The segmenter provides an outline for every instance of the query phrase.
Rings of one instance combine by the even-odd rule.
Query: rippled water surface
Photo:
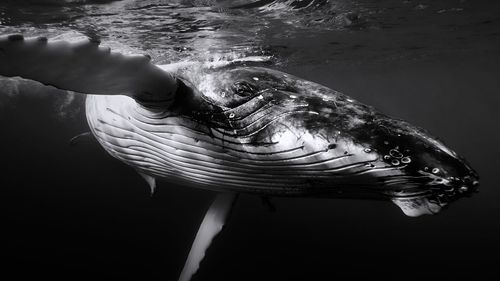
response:
[[[227,227],[208,251],[195,280],[350,280],[357,278],[392,280],[463,280],[467,279],[492,280],[499,277],[493,261],[499,249],[500,194],[496,181],[500,140],[498,130],[500,95],[500,4],[495,1],[446,0],[440,1],[395,1],[270,0],[114,1],[54,0],[8,1],[0,2],[0,34],[22,33],[28,36],[46,36],[52,39],[77,40],[83,36],[97,39],[119,53],[149,53],[155,63],[201,62],[214,65],[235,62],[278,69],[341,91],[388,114],[426,128],[467,159],[481,176],[480,193],[460,200],[437,216],[407,218],[394,206],[386,202],[353,200],[274,198],[277,212],[270,214],[256,197],[242,195]],[[7,261],[5,271],[24,279],[30,277],[72,280],[176,280],[198,225],[213,195],[209,192],[182,188],[161,183],[156,194],[150,198],[144,182],[134,171],[110,157],[90,138],[70,147],[68,139],[89,129],[84,118],[82,97],[23,80],[0,78],[0,113],[2,172],[0,181],[3,230],[2,255]]]

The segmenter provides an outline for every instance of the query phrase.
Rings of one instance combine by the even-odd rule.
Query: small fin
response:
[[[82,142],[83,140],[87,140],[92,136],[91,132],[85,132],[80,134],[79,134],[70,139],[69,142],[70,146],[75,146]]]
[[[169,104],[173,100],[177,87],[177,81],[173,76],[151,63],[147,56],[130,56],[112,52],[106,47],[99,47],[99,41],[90,39],[76,42],[56,41],[47,40],[43,37],[35,38],[25,38],[20,34],[5,36],[0,36],[0,75],[11,77],[18,76],[36,81],[62,89],[88,94],[103,95],[127,95],[140,102]]]
[[[194,274],[196,273],[203,258],[214,237],[221,231],[228,217],[237,198],[237,194],[231,193],[219,193],[216,197],[207,212],[200,226],[183,269],[180,276],[179,281],[189,281]]]
[[[150,188],[151,197],[154,193],[156,188],[156,181],[155,177],[149,175],[138,171],[139,175],[147,182]]]
[[[438,213],[442,207],[437,204],[430,202],[427,198],[423,197],[418,198],[393,198],[391,201],[399,207],[400,207],[404,214],[410,217],[418,217],[422,215],[430,215]]]
[[[261,197],[262,203],[266,208],[269,212],[273,213],[276,212],[277,208],[276,210],[275,204],[271,201],[269,197],[265,196],[263,196]]]

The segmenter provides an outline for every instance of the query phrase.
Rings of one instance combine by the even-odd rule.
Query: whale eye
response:
[[[237,81],[232,87],[233,90],[235,94],[245,97],[255,95],[253,94],[257,92],[257,88],[251,84],[245,81]]]

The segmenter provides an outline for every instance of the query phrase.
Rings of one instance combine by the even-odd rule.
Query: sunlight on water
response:
[[[106,4],[94,4],[90,1],[68,1],[68,5],[32,5],[9,1],[5,4],[0,4],[0,33],[22,32],[26,34],[44,34],[50,37],[67,32],[77,32],[81,35],[100,39],[109,44],[120,43],[126,48],[135,48],[137,52],[148,52],[161,64],[188,59],[195,60],[205,60],[208,54],[224,55],[236,53],[240,56],[262,55],[279,56],[281,61],[292,64],[305,61],[320,62],[324,56],[330,60],[357,62],[397,60],[403,58],[424,58],[451,52],[461,52],[476,48],[490,50],[499,45],[495,40],[498,34],[486,34],[481,25],[499,25],[488,17],[488,9],[479,9],[467,1],[442,1],[438,3],[431,1],[385,1],[381,4],[377,1],[328,1],[324,0],[284,1],[255,1],[250,4],[246,1],[110,1]],[[484,35],[480,40],[472,38]],[[307,40],[296,40],[296,38],[307,38]]]

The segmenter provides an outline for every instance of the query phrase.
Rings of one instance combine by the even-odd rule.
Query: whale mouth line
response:
[[[406,194],[403,192],[392,193],[388,195],[393,199],[410,199],[421,198],[425,197],[431,200],[434,198],[442,198],[436,201],[440,202],[453,200],[459,197],[471,196],[474,192],[475,193],[479,192],[476,184],[471,186],[463,185],[457,185],[453,186],[449,185],[442,185],[432,186],[428,189],[423,191],[417,192],[407,192]]]

